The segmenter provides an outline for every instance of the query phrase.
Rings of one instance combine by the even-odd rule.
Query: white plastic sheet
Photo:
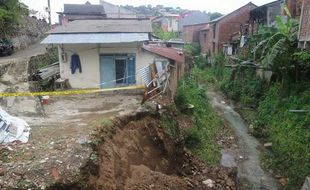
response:
[[[30,127],[25,120],[9,115],[6,111],[1,108],[0,109],[0,143],[4,144],[16,141],[22,142],[23,143],[27,143],[29,138],[31,128]]]

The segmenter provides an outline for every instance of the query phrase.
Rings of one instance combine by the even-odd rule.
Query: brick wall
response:
[[[198,44],[199,40],[199,33],[200,29],[201,29],[207,25],[207,24],[203,23],[205,24],[200,24],[184,26],[183,27],[182,37],[185,42],[190,43],[197,42]]]
[[[299,40],[302,41],[310,41],[310,0],[304,0],[303,4],[303,8],[301,18],[300,32],[299,36]]]
[[[223,44],[226,44],[230,42],[231,37],[235,32],[239,32],[240,30],[240,25],[245,24],[249,22],[250,15],[250,11],[255,8],[257,7],[251,3],[248,4],[231,13],[220,20],[216,22],[212,23],[210,23],[209,30],[207,31],[201,31],[200,34],[200,42],[202,49],[202,53],[206,53],[210,52],[211,56],[217,53],[222,50],[223,46]],[[204,37],[205,35],[207,38],[206,40]],[[214,34],[214,29],[215,31],[215,37]]]

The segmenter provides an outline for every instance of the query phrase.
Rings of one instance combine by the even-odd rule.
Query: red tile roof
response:
[[[185,63],[185,56],[182,50],[173,49],[173,48],[164,47],[156,45],[145,45],[144,44],[143,49],[145,49],[145,50],[158,55],[164,57],[168,59],[174,60],[176,62],[181,63]]]

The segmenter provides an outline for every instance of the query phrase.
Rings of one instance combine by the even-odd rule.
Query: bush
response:
[[[184,48],[186,52],[193,56],[197,56],[200,55],[201,49],[199,44],[197,43],[193,43],[189,44],[185,44]]]
[[[310,90],[306,90],[303,92],[286,97],[281,95],[283,90],[279,84],[275,84],[269,90],[264,100],[260,102],[258,110],[259,114],[255,126],[254,131],[256,136],[263,137],[270,142],[272,142],[272,148],[271,153],[265,156],[265,160],[267,165],[283,175],[289,178],[289,187],[294,187],[301,186],[306,176],[310,176],[310,134],[309,130],[310,116],[309,109],[310,111]],[[295,109],[308,110],[308,112],[302,113],[293,113],[288,110],[297,110]]]

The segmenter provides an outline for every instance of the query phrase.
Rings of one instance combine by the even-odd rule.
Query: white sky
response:
[[[180,7],[184,9],[194,10],[198,10],[210,12],[219,12],[225,14],[231,12],[248,3],[251,0],[105,0],[108,2],[118,5],[135,5],[133,6],[146,5],[151,4],[152,6],[161,5],[172,7]],[[58,18],[56,12],[61,12],[63,9],[63,3],[72,3],[81,4],[86,2],[87,0],[51,0],[52,20],[53,24],[58,21]],[[39,11],[42,15],[46,15],[44,7],[47,7],[47,0],[19,0],[29,6],[31,10],[32,9]],[[275,0],[252,0],[253,3],[259,6],[271,2]],[[99,4],[99,0],[88,0],[90,2],[93,4]]]

